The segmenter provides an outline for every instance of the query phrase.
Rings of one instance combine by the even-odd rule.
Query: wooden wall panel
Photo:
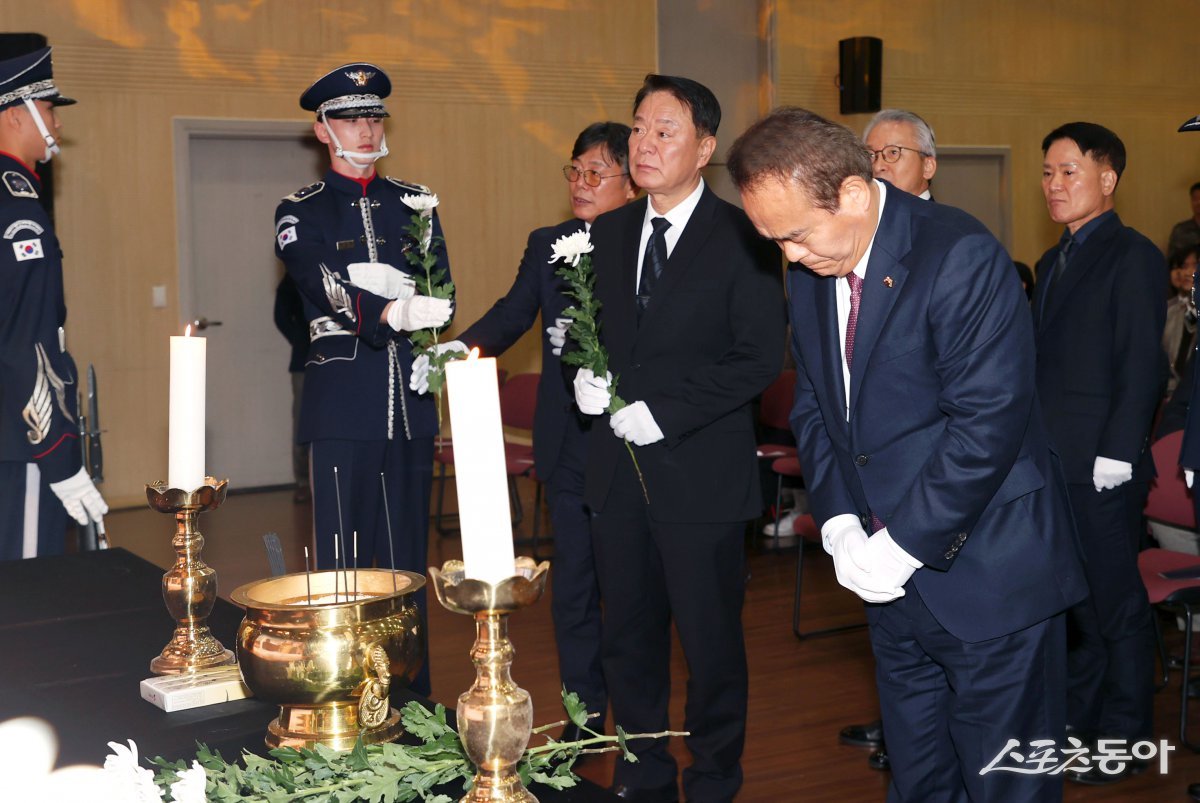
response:
[[[1047,216],[1040,186],[1042,137],[1060,123],[1081,119],[1100,123],[1116,131],[1126,144],[1130,162],[1118,192],[1118,211],[1124,220],[1163,246],[1172,225],[1188,216],[1187,188],[1200,178],[1200,137],[1175,133],[1180,123],[1200,111],[1200,74],[1194,63],[1194,33],[1200,23],[1200,6],[1190,0],[1163,0],[1149,5],[1110,0],[1015,0],[1005,3],[917,0],[902,5],[874,0],[850,4],[808,0],[778,0],[778,41],[779,103],[802,105],[860,131],[871,115],[837,115],[837,40],[855,35],[883,38],[883,105],[917,111],[934,126],[939,144],[970,146],[1008,145],[1013,152],[1014,258],[1032,263],[1060,234]]]
[[[579,129],[597,119],[627,120],[633,93],[656,60],[654,5],[630,0],[593,3],[576,0],[335,0],[322,3],[292,0],[0,0],[0,28],[44,32],[55,47],[56,78],[64,91],[81,102],[62,113],[67,144],[57,163],[59,233],[66,253],[68,336],[77,362],[97,364],[104,396],[106,495],[115,504],[142,504],[141,483],[162,477],[166,467],[167,338],[180,328],[171,121],[175,116],[247,119],[309,119],[297,106],[298,95],[314,78],[347,61],[368,59],[386,68],[394,83],[385,173],[427,184],[439,193],[460,300],[458,320],[469,324],[510,286],[529,230],[569,216],[564,183],[558,171]],[[529,336],[502,361],[510,371],[537,370],[537,343]],[[167,285],[169,308],[151,309],[151,285]],[[236,477],[236,466],[210,466],[212,470]],[[264,224],[263,249],[271,248],[270,224]],[[297,188],[317,178],[297,175]]]
[[[429,184],[440,194],[460,296],[460,321],[473,321],[510,283],[528,230],[568,215],[559,168],[577,130],[594,119],[627,120],[632,93],[656,63],[656,4],[627,0],[336,0],[322,3],[292,0],[0,0],[0,28],[45,32],[56,47],[56,70],[63,89],[82,102],[63,112],[67,143],[57,167],[59,231],[67,256],[68,337],[78,361],[98,365],[105,395],[107,495],[118,503],[140,504],[140,484],[162,475],[166,460],[166,338],[179,327],[171,121],[174,116],[302,120],[296,97],[313,78],[343,62],[359,58],[381,63],[395,80],[386,173]],[[1130,165],[1118,195],[1121,216],[1156,241],[1164,241],[1171,225],[1187,215],[1186,188],[1200,177],[1200,137],[1175,134],[1179,122],[1200,111],[1192,42],[1200,11],[1192,0],[1131,4],[1114,0],[1013,0],[1010,4],[917,0],[900,6],[875,0],[847,4],[814,0],[774,0],[778,102],[800,104],[837,119],[837,39],[870,34],[884,39],[884,104],[914,109],[932,122],[943,145],[1011,145],[1013,155],[1014,257],[1031,262],[1057,237],[1040,194],[1040,139],[1051,127],[1071,119],[1091,119],[1116,129],[1130,149]],[[511,371],[536,369],[536,341],[529,337],[503,361]],[[169,308],[151,309],[150,287],[167,285]],[[868,116],[855,114],[842,121],[859,130]],[[230,475],[237,467],[211,467]]]

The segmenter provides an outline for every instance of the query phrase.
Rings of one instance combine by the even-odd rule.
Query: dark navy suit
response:
[[[561,678],[566,689],[578,693],[590,711],[605,715],[608,701],[600,659],[600,610],[588,515],[583,499],[586,424],[574,407],[573,397],[560,361],[543,329],[542,336],[542,363],[533,433],[535,468],[539,479],[545,483],[555,543],[552,577],[552,609]],[[554,274],[562,263],[550,264],[551,246],[556,239],[583,230],[584,222],[576,219],[532,231],[516,277],[508,293],[458,338],[470,347],[478,347],[484,355],[497,356],[509,348],[533,325],[539,313],[545,326],[552,324],[571,301],[564,294],[565,282]]]
[[[1111,210],[1087,223],[1075,233],[1079,241],[1046,304],[1046,281],[1039,281],[1032,305],[1037,329],[1037,389],[1051,438],[1062,458],[1084,554],[1091,599],[1072,613],[1068,720],[1073,727],[1111,737],[1138,740],[1152,737],[1154,638],[1152,614],[1136,563],[1143,528],[1142,513],[1154,467],[1148,446],[1150,430],[1166,379],[1168,365],[1161,344],[1165,318],[1166,276],[1162,254],[1146,237],[1125,226]],[[1092,484],[1093,462],[1098,455],[1132,464],[1133,480],[1098,493]],[[1060,251],[1056,245],[1037,262],[1038,277],[1047,277]]]
[[[59,332],[67,317],[63,291],[62,253],[50,220],[38,199],[41,183],[27,165],[0,151],[0,313],[0,489],[0,560],[62,553],[67,518],[64,506],[47,486],[73,476],[82,465],[77,430],[77,373],[71,355],[60,347]],[[26,513],[35,509],[38,514],[26,521]]]
[[[347,265],[357,262],[381,262],[411,274],[405,253],[418,246],[405,230],[415,212],[402,201],[403,196],[429,193],[427,188],[377,176],[365,184],[330,170],[323,180],[285,198],[276,210],[276,253],[301,291],[311,339],[306,364],[298,442],[309,444],[317,566],[333,567],[335,533],[340,534],[342,554],[350,553],[353,532],[358,532],[358,565],[390,566],[387,511],[390,515],[395,567],[423,574],[427,571],[428,514],[432,474],[433,440],[438,428],[434,397],[418,395],[407,387],[413,359],[411,342],[379,318],[389,301],[350,284]],[[426,673],[412,687],[428,694]],[[381,473],[387,480],[387,507],[381,491]],[[436,212],[433,218],[433,235],[442,236]],[[449,271],[444,246],[438,263]]]
[[[782,367],[785,331],[779,256],[754,231],[744,213],[705,188],[669,258],[639,322],[637,312],[637,261],[647,198],[597,217],[592,229],[597,296],[602,303],[601,332],[619,394],[626,402],[644,401],[665,437],[661,442],[635,448],[650,500],[644,500],[625,443],[613,434],[606,414],[594,421],[589,437],[585,498],[593,513],[593,541],[604,608],[604,667],[616,722],[632,732],[657,732],[668,727],[670,628],[674,621],[689,669],[685,727],[693,764],[683,772],[684,796],[693,801],[730,801],[741,785],[740,759],[745,733],[747,673],[740,616],[745,586],[743,539],[746,522],[762,511],[752,401],[776,378]],[[635,789],[657,789],[675,782],[676,766],[663,740],[630,743],[639,763],[618,762],[613,780]]]
[[[886,740],[894,772],[889,800],[1033,800],[1061,796],[1061,779],[978,773],[1009,740],[1063,739],[1065,703],[1064,610],[1086,594],[1061,471],[1048,443],[1035,398],[1033,333],[1024,296],[1006,252],[981,224],[958,209],[927,203],[889,186],[864,279],[856,333],[847,421],[835,283],[796,264],[789,272],[790,317],[797,368],[796,398],[791,417],[815,519],[821,524],[836,515],[857,514],[869,532],[871,514],[883,520],[896,544],[924,564],[904,586],[906,594],[893,602],[868,606]]]

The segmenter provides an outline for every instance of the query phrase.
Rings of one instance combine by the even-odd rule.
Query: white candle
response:
[[[473,349],[468,359],[452,361],[446,365],[461,535],[466,576],[495,584],[516,574],[496,364],[493,358],[478,359],[478,349]]]
[[[190,325],[184,337],[172,336],[170,340],[169,462],[168,471],[168,487],[192,492],[204,482],[205,432],[206,340],[200,337],[190,337]]]

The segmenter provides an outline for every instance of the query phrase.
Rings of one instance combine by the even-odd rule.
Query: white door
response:
[[[185,322],[201,319],[219,323],[198,333],[208,338],[206,468],[216,476],[229,478],[232,489],[241,490],[292,483],[292,400],[288,366],[291,348],[273,324],[274,292],[284,270],[273,253],[273,212],[282,197],[320,178],[324,159],[309,125],[297,123],[197,120],[177,120],[175,133],[180,246],[180,310]]]

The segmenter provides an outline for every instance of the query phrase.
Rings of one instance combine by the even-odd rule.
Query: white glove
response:
[[[610,426],[616,435],[638,446],[644,446],[663,440],[664,435],[644,401],[638,401],[623,408],[612,415],[610,421]]]
[[[373,294],[390,299],[411,299],[416,293],[415,282],[408,275],[385,263],[364,262],[366,263],[351,263],[347,267],[351,283]]]
[[[451,312],[450,300],[418,295],[408,299],[398,299],[389,304],[387,310],[387,322],[394,330],[412,332],[423,329],[440,327],[450,320]]]
[[[884,595],[877,597],[871,592],[861,587],[855,580],[855,573],[861,574],[852,555],[866,549],[869,540],[867,534],[860,525],[856,524],[839,530],[828,536],[834,563],[836,577],[840,585],[850,590],[866,601],[875,602],[885,602],[895,598]],[[898,596],[903,596],[902,590]]]
[[[1194,480],[1194,471],[1187,469],[1183,470],[1186,485],[1190,490],[1193,486]]]
[[[545,330],[548,334],[550,343],[552,347],[552,353],[556,356],[561,356],[563,348],[565,344],[568,330],[573,322],[573,319],[567,318],[556,318],[554,325],[549,327]]]
[[[413,362],[409,385],[412,390],[420,395],[428,392],[428,379],[430,367],[430,361],[427,353],[422,353]],[[465,354],[469,351],[463,342],[455,340],[442,344],[435,345],[434,352],[439,355],[452,351]]]
[[[50,489],[57,495],[71,517],[81,525],[86,525],[89,520],[100,522],[103,515],[108,512],[108,506],[85,470],[81,468],[75,475],[65,480],[49,484]]]
[[[1094,462],[1093,473],[1093,484],[1097,492],[1117,487],[1132,479],[1132,465],[1126,462],[1112,459],[1097,455]]]
[[[602,379],[598,377],[588,368],[581,368],[577,373],[573,382],[576,403],[581,412],[588,415],[600,415],[606,411],[611,401],[611,395],[609,388],[612,377],[611,372],[606,372],[606,377]]]
[[[886,527],[872,535],[861,547],[848,549],[849,565],[842,568],[849,581],[857,588],[856,592],[863,600],[871,602],[887,602],[905,595],[903,586],[922,564],[894,542],[888,531]]]

